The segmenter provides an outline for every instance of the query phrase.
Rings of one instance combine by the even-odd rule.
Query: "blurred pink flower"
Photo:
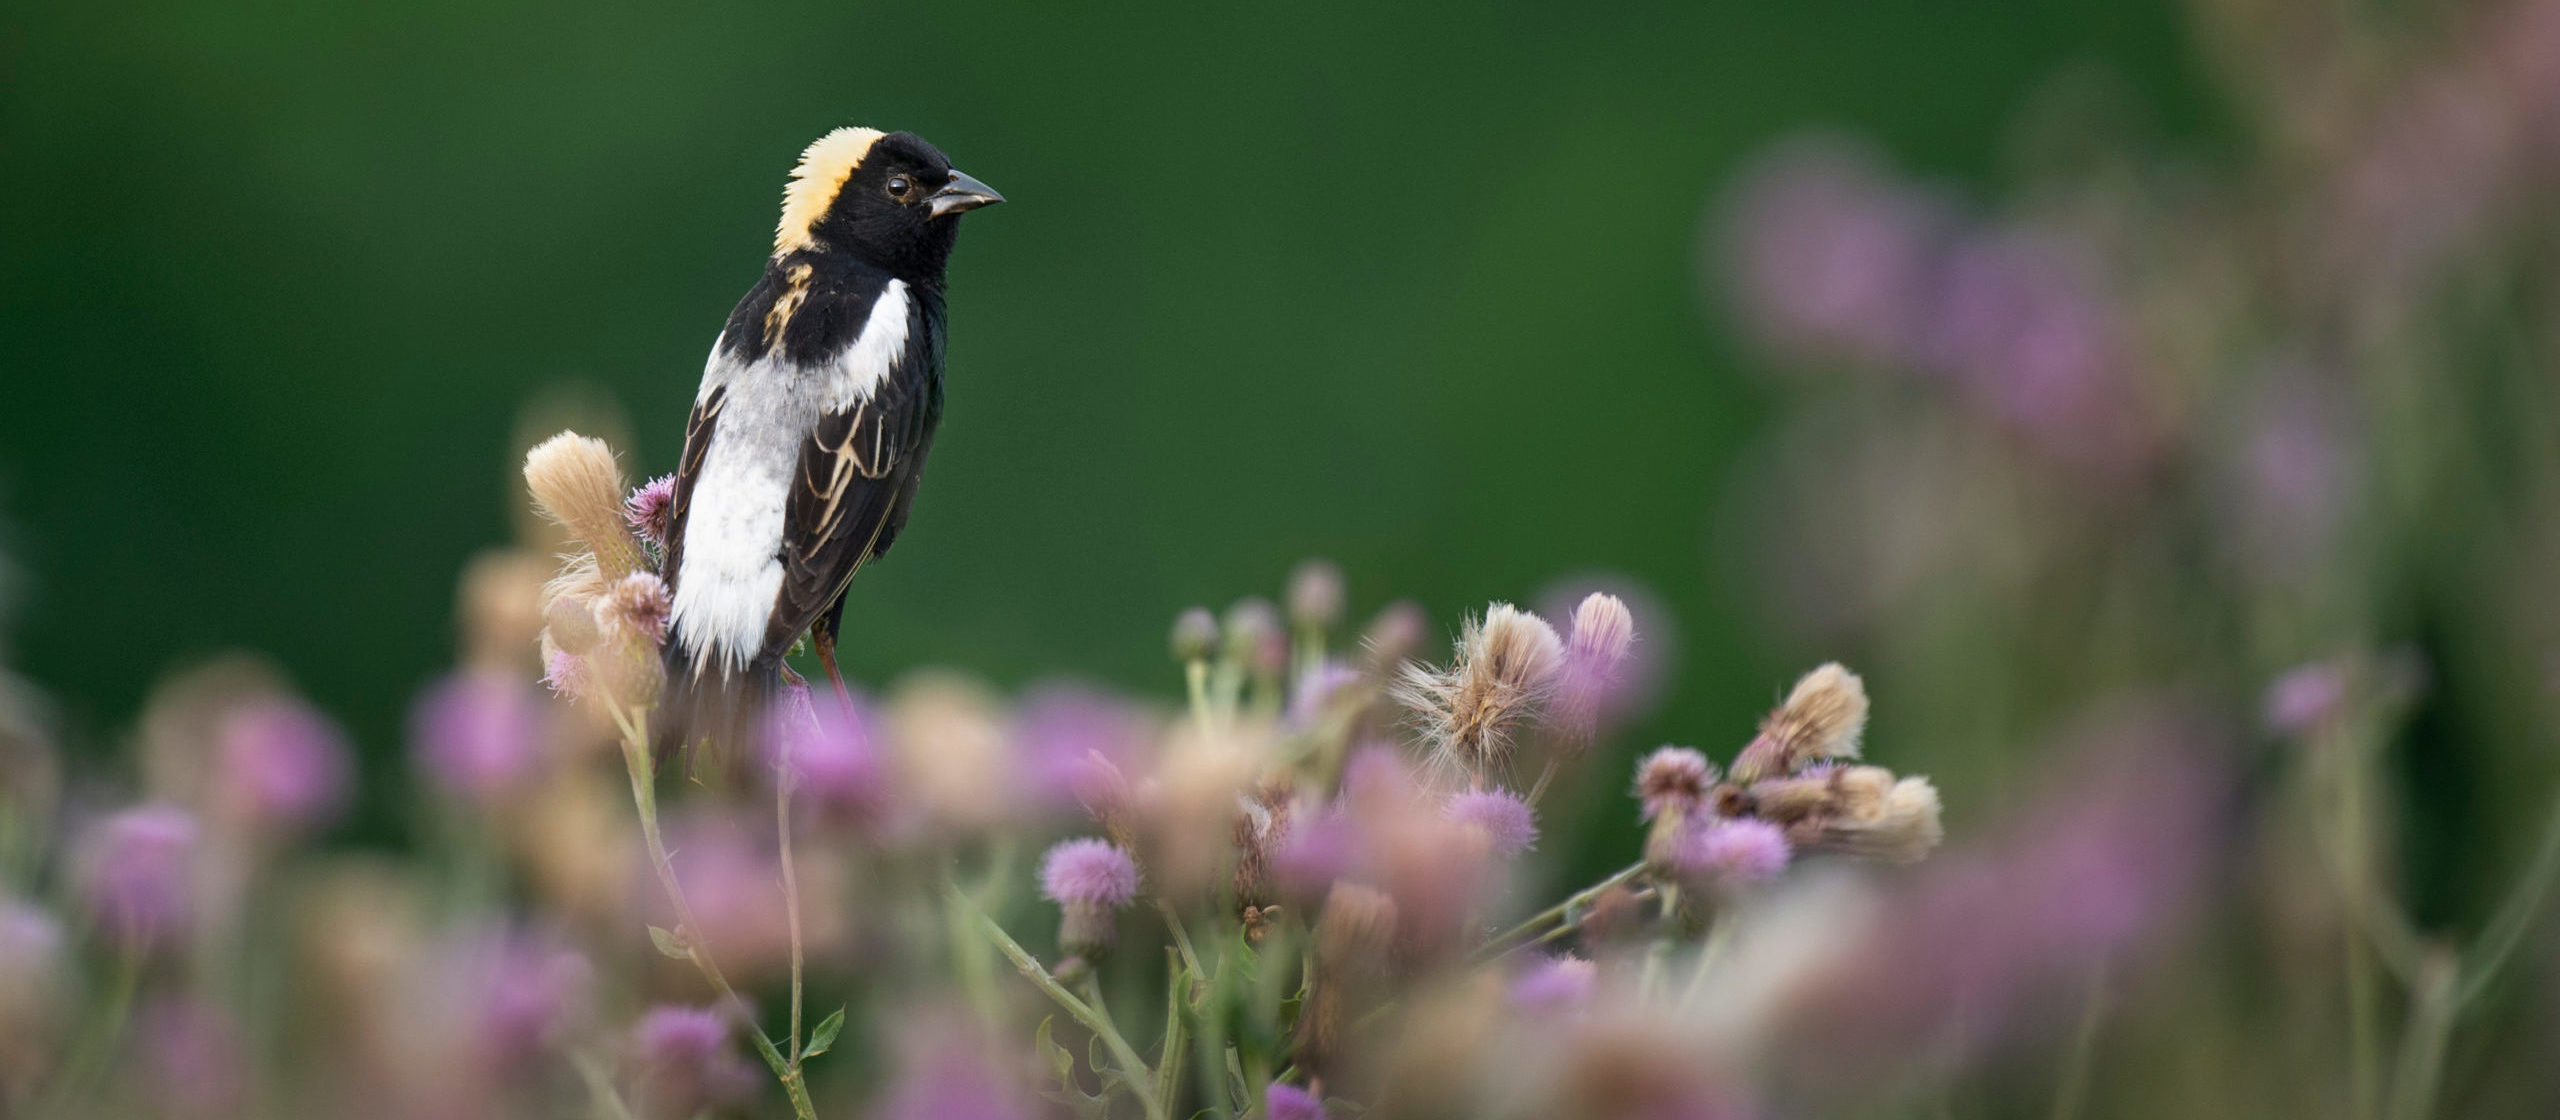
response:
[[[1673,863],[1681,875],[1720,886],[1738,886],[1769,881],[1784,873],[1793,853],[1782,828],[1770,822],[1746,818],[1714,821],[1683,831],[1673,855]]]
[[[172,996],[154,999],[134,1015],[134,1045],[146,1086],[161,1115],[173,1118],[210,1118],[246,1115],[251,1074],[249,1056],[236,1024],[219,1009],[192,997]]]
[[[1507,997],[1515,1007],[1534,1015],[1546,1015],[1580,1008],[1589,1001],[1597,980],[1597,970],[1594,961],[1571,955],[1540,957],[1513,978]]]
[[[551,719],[551,707],[530,685],[509,672],[485,669],[459,671],[430,687],[413,706],[410,725],[413,758],[421,771],[443,791],[486,808],[517,795],[540,771]]]
[[[1783,357],[1800,363],[1839,359],[1878,365],[1908,364],[1921,324],[1931,255],[1943,224],[1939,206],[1896,180],[1882,156],[1861,140],[1815,134],[1783,142],[1758,157],[1728,199],[1721,224],[1728,245],[1730,282],[1750,328]]]
[[[739,1054],[732,1040],[733,1029],[729,1018],[718,1009],[659,1005],[646,1012],[632,1028],[627,1049],[641,1088],[636,1095],[645,1116],[687,1117],[752,1100],[762,1075]]]
[[[1443,808],[1443,815],[1452,822],[1474,829],[1488,841],[1492,854],[1501,858],[1511,858],[1531,848],[1539,835],[1532,810],[1522,799],[1504,789],[1461,792],[1450,797]]]
[[[2021,228],[1980,230],[1953,245],[1933,279],[1935,298],[1927,346],[1930,365],[1949,377],[1976,409],[2016,431],[2048,457],[2110,475],[2125,473],[2149,456],[2152,437],[2135,378],[2137,371],[2126,331],[2104,287],[2104,272],[2094,249],[2061,232]]]
[[[821,694],[802,684],[789,686],[768,715],[763,732],[768,766],[788,768],[797,796],[829,821],[863,824],[875,824],[890,802],[886,762],[870,737],[871,717],[858,696],[849,704],[830,689]]]
[[[172,806],[153,804],[123,810],[93,823],[75,855],[76,886],[91,919],[109,936],[133,946],[153,946],[184,935],[195,915],[193,863],[200,833],[194,816]]]
[[[225,808],[257,827],[280,832],[295,832],[327,824],[343,812],[348,796],[352,764],[344,734],[334,722],[302,700],[276,694],[250,700],[225,712],[214,741],[218,759],[215,784]]]
[[[1265,1120],[1327,1120],[1328,1114],[1320,1098],[1305,1089],[1274,1081],[1267,1088],[1265,1096]]]
[[[1151,732],[1146,718],[1117,697],[1097,688],[1070,682],[1051,682],[1032,687],[1023,697],[1015,717],[1015,739],[1023,771],[1020,781],[1040,804],[1055,809],[1076,805],[1076,784],[1096,755],[1124,771],[1139,765]]]

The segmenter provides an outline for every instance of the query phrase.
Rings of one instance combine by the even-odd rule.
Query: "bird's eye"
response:
[[[910,197],[913,187],[912,183],[906,176],[895,176],[889,180],[887,185],[890,195],[902,201]]]

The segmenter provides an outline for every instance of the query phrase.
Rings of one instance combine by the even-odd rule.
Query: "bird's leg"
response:
[[[811,630],[812,643],[821,664],[831,680],[840,699],[849,710],[853,705],[849,689],[838,667],[835,655],[835,635],[832,628],[822,625]]]

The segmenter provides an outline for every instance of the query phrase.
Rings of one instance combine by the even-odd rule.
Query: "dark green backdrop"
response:
[[[1183,5],[1099,13],[1068,4],[519,4],[36,0],[0,16],[0,512],[29,583],[11,657],[63,699],[76,739],[105,744],[172,659],[234,645],[268,650],[388,759],[409,693],[451,657],[450,590],[464,556],[509,534],[514,419],[531,396],[582,381],[628,407],[640,467],[668,469],[707,343],[764,255],[784,174],[806,140],[845,122],[917,130],[1013,201],[972,220],[955,266],[949,414],[913,528],[853,596],[851,662],[873,680],[919,662],[963,663],[1009,682],[1059,668],[1170,692],[1161,636],[1177,607],[1271,590],[1301,555],[1332,555],[1349,569],[1356,608],[1413,593],[1445,624],[1466,604],[1531,594],[1559,573],[1612,568],[1652,584],[1676,611],[1688,652],[1669,706],[1644,734],[1731,739],[1798,666],[1757,633],[1714,534],[1713,501],[1772,400],[1701,295],[1696,246],[1717,188],[1759,144],[1808,123],[1868,131],[1923,172],[1986,180],[2017,103],[2068,66],[2114,71],[2175,135],[2206,115],[2169,5],[1877,0],[1586,5]]]

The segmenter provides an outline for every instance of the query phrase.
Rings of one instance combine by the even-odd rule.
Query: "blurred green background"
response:
[[[949,412],[914,527],[854,591],[851,668],[875,682],[913,664],[960,663],[1010,683],[1063,669],[1169,694],[1162,634],[1177,608],[1270,593],[1301,556],[1341,561],[1358,611],[1410,594],[1444,627],[1487,598],[1530,598],[1559,575],[1608,570],[1649,585],[1676,615],[1684,655],[1664,709],[1632,738],[1735,739],[1803,661],[1753,629],[1750,599],[1717,541],[1716,496],[1768,409],[1765,384],[1701,290],[1703,219],[1740,160],[1774,136],[1819,122],[1862,130],[1921,173],[1990,182],[2019,102],[2059,72],[2090,65],[2119,77],[2173,138],[2213,128],[2171,5],[1893,2],[1472,5],[1435,12],[1353,4],[1090,10],[1071,5],[80,3],[40,0],[0,17],[0,512],[26,581],[11,656],[61,700],[76,743],[103,748],[171,661],[237,645],[267,651],[357,732],[383,797],[410,692],[451,661],[453,580],[469,553],[511,536],[519,419],[529,400],[571,382],[628,409],[634,474],[670,469],[707,344],[762,262],[784,175],[804,142],[845,122],[916,130],[1013,200],[971,221],[954,269]]]

